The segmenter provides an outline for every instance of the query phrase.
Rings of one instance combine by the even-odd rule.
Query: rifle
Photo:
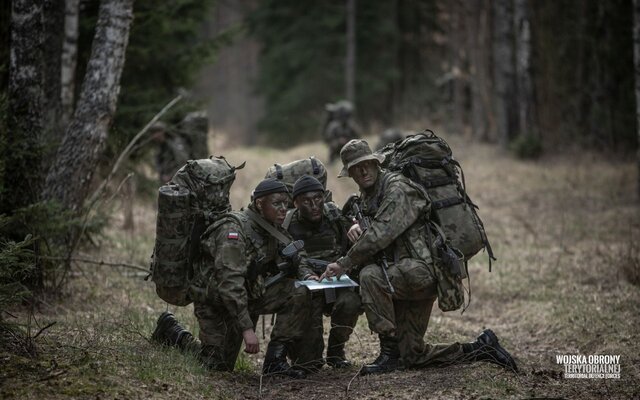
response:
[[[364,216],[361,209],[359,205],[359,199],[356,195],[352,195],[346,203],[345,208],[347,208],[347,203],[353,212],[358,223],[362,229],[364,233],[370,226],[369,218]],[[378,262],[381,266],[382,271],[391,294],[395,294],[395,289],[390,281],[387,270],[389,268],[386,256],[383,251]]]
[[[282,256],[284,257],[285,261],[277,265],[279,272],[265,281],[265,289],[277,283],[283,279],[294,274],[295,270],[294,266],[297,266],[299,259],[299,253],[304,247],[304,241],[300,240],[290,242],[281,252]]]
[[[325,272],[326,268],[330,263],[330,262],[323,260],[312,258],[305,258],[311,268],[311,270],[319,276],[324,272]]]

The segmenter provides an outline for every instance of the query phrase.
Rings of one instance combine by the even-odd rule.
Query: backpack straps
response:
[[[276,163],[274,165],[276,172],[276,177],[278,180],[282,180],[283,178],[283,172],[282,167],[281,165]]]
[[[285,246],[291,243],[291,241],[286,235],[279,231],[272,225],[268,222],[260,215],[248,208],[246,212],[250,219],[252,221],[256,223]]]
[[[314,156],[310,156],[312,157],[309,157],[311,162],[313,174],[315,176],[320,174],[320,169],[317,161]]]

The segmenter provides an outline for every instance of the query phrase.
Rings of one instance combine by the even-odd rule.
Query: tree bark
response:
[[[463,72],[465,69],[465,62],[468,56],[464,44],[464,31],[465,27],[463,21],[466,4],[458,0],[451,0],[449,3],[449,16],[450,20],[449,27],[449,51],[451,60],[452,92],[452,104],[453,118],[452,129],[454,134],[462,134],[465,129],[466,114],[465,103],[465,87],[468,83],[467,74]]]
[[[490,15],[490,2],[486,0],[480,0],[466,3],[468,28],[467,35],[469,54],[470,87],[471,95],[471,124],[472,136],[483,141],[495,141],[495,137],[490,136],[490,132],[495,132],[495,121],[491,101],[492,97],[491,92],[492,83],[490,71],[491,51],[491,42],[489,33]]]
[[[79,0],[65,0],[65,6],[64,29],[64,38],[62,48],[60,77],[61,85],[60,97],[61,101],[61,114],[60,123],[62,127],[66,127],[70,120],[73,113],[75,82],[75,76],[77,60],[77,47],[79,32]]]
[[[637,187],[637,193],[640,200],[640,0],[633,0],[633,7],[634,11],[633,15],[634,19],[633,26],[634,60],[635,72],[635,85],[636,107],[636,116],[637,126],[636,126],[638,138],[637,145],[637,164],[638,168]]]
[[[514,5],[514,15],[516,31],[516,68],[517,84],[518,106],[518,130],[519,134],[524,135],[529,134],[538,137],[537,120],[535,110],[535,95],[533,83],[531,54],[532,56],[532,43],[530,11],[528,3],[528,0],[515,0]]]
[[[355,81],[356,59],[356,0],[347,0],[346,11],[347,18],[346,47],[345,74],[346,95],[346,99],[352,103],[355,108]]]
[[[44,62],[42,67],[44,75],[44,96],[43,113],[44,128],[43,137],[49,148],[53,145],[57,145],[62,137],[64,127],[60,124],[61,106],[60,89],[61,91],[61,60],[64,25],[64,2],[59,0],[44,0],[43,5],[43,18],[44,40],[43,52]],[[47,161],[50,157],[45,156],[45,167]]]
[[[42,48],[43,31],[42,18],[42,6],[39,1],[29,0],[14,0],[12,4],[9,79],[9,101],[8,130],[6,139],[4,159],[5,169],[3,178],[2,213],[36,202],[40,194],[42,182],[41,162],[42,112],[43,99]]]
[[[43,198],[53,200],[72,210],[79,211],[87,194],[98,160],[104,149],[109,127],[115,113],[120,79],[125,59],[125,54],[132,17],[132,0],[103,0],[101,4],[91,54],[76,110],[59,148],[53,165],[47,175]]]
[[[498,141],[503,148],[507,148],[510,141],[517,133],[516,89],[515,80],[514,59],[513,0],[494,0],[494,78],[495,100],[496,126]]]

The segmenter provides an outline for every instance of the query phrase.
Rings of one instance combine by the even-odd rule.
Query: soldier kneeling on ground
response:
[[[484,361],[493,363],[510,370],[517,371],[516,363],[508,352],[500,345],[497,336],[488,328],[473,342],[432,345],[423,343],[434,301],[438,298],[437,281],[434,264],[435,260],[431,253],[430,236],[425,228],[430,214],[430,198],[414,183],[400,173],[391,173],[381,169],[380,164],[384,158],[383,154],[373,154],[366,141],[353,139],[342,148],[340,155],[343,165],[340,177],[351,177],[360,189],[364,216],[369,217],[371,222],[365,232],[359,224],[354,224],[347,234],[354,243],[345,256],[328,265],[321,278],[339,276],[345,273],[351,273],[355,266],[364,265],[359,275],[361,296],[370,329],[378,334],[380,339],[380,353],[376,360],[362,368],[361,374],[389,372],[403,367],[414,368],[437,366],[466,361]],[[387,270],[381,260],[389,260]]]
[[[345,345],[349,338],[361,313],[361,302],[358,292],[352,288],[331,289],[313,291],[310,319],[302,340],[295,342],[290,355],[296,364],[310,371],[315,371],[321,368],[324,363],[323,356],[324,347],[323,328],[323,314],[331,317],[331,328],[329,333],[326,363],[333,368],[344,368],[352,366],[345,356]],[[307,255],[313,259],[333,262],[346,253],[350,245],[347,235],[347,231],[351,224],[342,214],[339,208],[332,202],[325,202],[325,191],[321,182],[307,174],[297,180],[293,188],[293,198],[295,209],[289,211],[283,225],[295,239],[304,241]],[[319,275],[324,271],[324,267],[315,267],[312,275],[304,278],[317,280]]]
[[[181,326],[171,313],[165,312],[159,318],[151,339],[161,344],[178,347],[183,350],[199,355],[205,366],[215,370],[233,371],[243,340],[246,353],[256,354],[260,349],[255,327],[259,315],[277,313],[278,317],[272,330],[263,365],[263,373],[284,375],[296,378],[304,378],[305,372],[291,368],[287,361],[288,347],[295,341],[301,338],[307,323],[310,306],[310,293],[306,287],[295,288],[292,276],[279,280],[268,287],[265,281],[279,273],[279,265],[286,261],[293,262],[294,273],[304,276],[310,273],[303,259],[283,260],[280,250],[282,241],[292,242],[291,236],[280,227],[286,215],[289,196],[286,186],[275,179],[267,179],[259,183],[253,193],[253,200],[246,210],[227,213],[209,227],[201,239],[201,259],[196,264],[191,296],[194,300],[194,310],[200,327],[199,340]]]

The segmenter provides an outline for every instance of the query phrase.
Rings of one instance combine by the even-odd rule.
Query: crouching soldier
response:
[[[278,280],[267,288],[266,281],[279,273],[278,264],[283,265],[279,242],[291,242],[289,234],[280,227],[286,215],[289,196],[286,186],[275,179],[265,179],[254,189],[252,202],[246,210],[226,214],[207,229],[202,238],[200,262],[195,265],[195,276],[192,294],[194,309],[199,325],[199,341],[181,326],[171,313],[164,312],[160,317],[152,337],[157,342],[197,353],[208,368],[232,372],[243,340],[246,353],[254,354],[259,352],[259,342],[255,332],[255,326],[259,315],[278,313],[277,320],[273,328],[263,364],[263,374],[281,374],[296,378],[304,378],[304,372],[290,368],[287,359],[288,347],[301,336],[308,319],[310,293],[306,287],[295,288],[291,278]],[[300,266],[303,274],[308,274],[308,270]]]
[[[340,155],[344,167],[339,176],[352,178],[360,189],[362,201],[362,213],[370,219],[367,229],[363,230],[359,224],[353,224],[348,233],[349,239],[355,242],[345,256],[328,265],[322,277],[339,276],[345,272],[350,273],[355,265],[365,265],[360,272],[360,293],[370,329],[378,334],[380,339],[380,354],[376,360],[362,368],[361,374],[388,372],[404,366],[414,368],[441,365],[464,361],[488,361],[514,371],[518,368],[509,353],[500,345],[497,336],[488,328],[474,342],[462,344],[458,343],[433,345],[423,343],[434,301],[437,297],[437,281],[427,233],[425,227],[429,217],[430,199],[417,185],[401,174],[387,172],[379,167],[385,156],[373,154],[365,140],[351,140],[342,149]],[[388,270],[383,266],[388,259]]]
[[[302,340],[295,343],[291,356],[295,364],[312,371],[319,369],[324,364],[323,355],[324,348],[323,327],[323,314],[331,317],[331,329],[329,333],[326,363],[334,368],[343,368],[351,366],[345,355],[345,345],[351,334],[361,312],[361,303],[359,295],[352,287],[313,292],[310,318]],[[306,253],[310,258],[333,262],[346,253],[349,247],[347,230],[351,225],[342,215],[337,206],[332,202],[324,203],[325,191],[323,185],[316,178],[306,175],[296,181],[293,191],[294,210],[290,210],[283,225],[295,239],[304,241]],[[325,271],[323,267],[315,267],[311,275],[303,278],[316,280]]]

